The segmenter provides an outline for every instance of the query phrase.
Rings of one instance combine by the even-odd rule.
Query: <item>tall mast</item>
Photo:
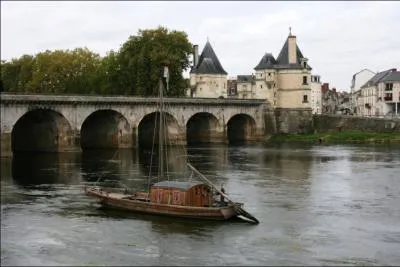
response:
[[[164,113],[163,115],[164,110],[163,91],[163,79],[165,79],[167,87],[167,91],[168,89],[168,84],[169,76],[168,67],[165,65],[163,68],[163,75],[161,79],[160,80],[159,92],[160,104],[160,108],[159,113],[160,111],[159,132],[159,178],[164,178],[164,143],[165,139],[164,118]]]

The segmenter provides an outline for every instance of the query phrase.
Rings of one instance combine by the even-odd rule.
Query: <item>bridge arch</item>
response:
[[[156,111],[148,114],[143,117],[140,121],[138,125],[138,143],[139,147],[151,147],[153,143],[153,138],[155,138],[154,141],[155,145],[158,145],[159,136],[158,134],[159,128],[159,124],[160,112]],[[180,144],[184,142],[184,133],[178,123],[177,119],[169,113],[163,112],[166,123],[167,131],[167,135],[164,137],[167,144]]]
[[[122,114],[114,110],[108,109],[101,109],[92,113],[83,121],[80,133],[81,145],[82,149],[124,148],[132,147],[133,141],[132,135],[132,130],[128,121]]]
[[[205,143],[209,143],[222,142],[223,138],[224,138],[223,133],[223,127],[221,127],[219,122],[217,118],[212,113],[206,112],[199,112],[190,117],[186,124],[186,135],[187,143],[190,144]]]
[[[235,115],[230,118],[227,124],[227,136],[229,144],[238,144],[243,143],[248,141],[252,141],[256,139],[256,124],[255,120],[251,116],[246,114],[241,113]]]
[[[12,151],[30,151],[53,152],[65,151],[72,148],[74,144],[73,141],[73,131],[71,125],[63,115],[51,109],[43,109],[34,109],[27,112],[20,118],[17,121],[11,132],[11,141]]]

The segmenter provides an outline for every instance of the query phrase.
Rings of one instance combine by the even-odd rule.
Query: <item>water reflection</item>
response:
[[[81,159],[83,177],[86,181],[93,182],[98,180],[100,176],[107,176],[107,179],[119,180],[125,175],[124,170],[128,170],[132,168],[132,162],[133,164],[132,155],[132,150],[128,149],[103,149],[99,150],[98,149],[94,150],[83,150],[82,155],[82,161]]]
[[[164,170],[170,179],[178,180],[183,179],[187,177],[187,173],[182,174],[182,172],[186,171],[186,167],[185,163],[186,157],[186,148],[170,146],[165,148],[166,157],[164,159]],[[139,167],[142,175],[148,177],[148,176],[156,178],[159,170],[158,166],[159,162],[159,154],[158,150],[154,150],[142,148],[143,149],[138,150]]]
[[[68,155],[37,153],[33,155],[15,153],[13,160],[1,159],[2,165],[2,265],[25,265],[31,263],[70,265],[94,264],[99,265],[159,265],[278,265],[365,264],[396,265],[400,248],[399,232],[400,208],[399,194],[400,147],[370,146],[281,145],[255,146],[207,146],[186,148],[191,162],[217,185],[222,183],[232,199],[245,203],[246,208],[262,222],[256,226],[240,223],[199,222],[147,215],[134,215],[124,212],[100,209],[83,193],[83,184],[103,174],[105,178],[126,183],[133,187],[147,186],[146,174],[150,167],[149,151],[122,150],[114,157],[115,151],[88,151]],[[172,150],[168,165],[172,173],[178,172],[182,166],[177,152]]]
[[[24,186],[46,184],[75,184],[80,183],[80,179],[79,170],[75,164],[76,160],[76,154],[72,153],[44,153],[22,152],[15,152],[12,158],[12,179],[18,184]]]

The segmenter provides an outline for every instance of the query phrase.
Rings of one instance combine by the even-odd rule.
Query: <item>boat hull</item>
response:
[[[138,213],[168,216],[191,219],[214,220],[227,220],[237,216],[237,215],[234,205],[228,205],[220,207],[198,207],[174,205],[155,203],[148,201],[134,199],[129,199],[130,195],[126,195],[119,193],[115,193],[104,191],[98,188],[85,189],[85,194],[98,200],[98,203],[106,207]]]

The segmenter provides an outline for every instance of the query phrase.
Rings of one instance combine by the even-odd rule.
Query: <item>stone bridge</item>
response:
[[[157,111],[158,99],[152,98],[117,96],[40,95],[26,94],[3,94],[1,96],[1,138],[2,152],[21,151],[66,151],[78,148],[127,148],[151,145],[153,138],[157,139],[156,132],[158,125],[154,120],[160,116]],[[165,109],[168,132],[167,139],[171,144],[181,144],[205,142],[212,143],[218,142],[229,143],[258,140],[264,136],[265,132],[264,112],[268,104],[262,100],[214,99],[184,98],[165,98]]]

